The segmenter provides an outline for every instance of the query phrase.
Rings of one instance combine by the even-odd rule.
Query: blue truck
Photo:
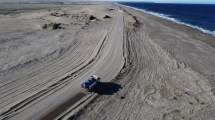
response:
[[[100,82],[100,77],[96,75],[93,75],[91,76],[81,84],[81,92],[87,93],[88,92]]]

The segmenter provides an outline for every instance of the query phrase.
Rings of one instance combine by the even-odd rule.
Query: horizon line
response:
[[[125,2],[140,3],[146,3],[161,4],[195,4],[210,5],[215,5],[215,3],[201,3],[195,2],[197,3],[185,2],[156,2],[144,1],[146,2],[142,1],[125,1],[127,0],[123,1],[113,1],[115,0],[111,1],[106,0],[108,1],[101,1],[103,0],[99,1],[98,0],[92,1],[94,0],[90,1],[86,1],[82,0],[84,1],[51,1],[37,2],[32,1],[18,2],[19,1],[15,2],[14,1],[8,2],[9,1],[5,2],[0,2],[1,3],[21,3],[19,4],[24,3],[75,3],[90,2],[107,2],[111,3],[109,2],[118,3],[122,2],[121,3]]]

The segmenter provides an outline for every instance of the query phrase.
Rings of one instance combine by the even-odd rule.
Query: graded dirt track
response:
[[[209,41],[214,42],[215,38],[209,35],[206,35],[188,27],[179,25],[153,16],[124,7],[123,6],[124,12],[125,30],[124,34],[127,48],[126,56],[125,72],[121,74],[115,79],[115,83],[119,84],[123,87],[120,91],[111,96],[103,95],[97,97],[86,105],[84,108],[75,114],[66,117],[63,119],[76,120],[153,120],[199,120],[208,119],[212,120],[215,118],[214,114],[215,106],[214,86],[215,58],[215,50],[212,46],[215,44],[205,44]]]
[[[124,64],[123,49],[123,12],[116,10],[116,17],[113,21],[110,29],[103,29],[87,31],[83,34],[77,35],[73,42],[74,42],[74,45],[68,47],[68,49],[59,57],[55,59],[50,61],[46,64],[43,64],[32,71],[23,71],[26,73],[24,75],[16,76],[12,78],[2,81],[1,88],[1,102],[0,106],[5,108],[1,111],[5,111],[0,115],[0,119],[15,119],[13,120],[22,119],[52,119],[62,112],[68,107],[69,107],[82,97],[85,95],[80,94],[80,84],[87,78],[91,75],[95,74],[101,77],[101,82],[106,82],[111,80],[119,73],[122,68]],[[53,111],[58,111],[53,115],[48,115]],[[72,100],[72,102],[68,102],[68,100]],[[65,108],[65,103],[68,103]],[[5,107],[7,105],[8,108]]]

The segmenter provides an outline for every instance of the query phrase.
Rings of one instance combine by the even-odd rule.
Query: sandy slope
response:
[[[159,120],[168,120],[197,119],[201,120],[204,119],[214,119],[215,101],[215,97],[213,93],[215,65],[215,53],[214,42],[215,38],[201,33],[195,30],[145,14],[124,7],[125,11],[125,30],[124,34],[126,39],[127,55],[127,61],[125,69],[125,72],[121,73],[115,81],[115,83],[122,85],[123,88],[118,92],[111,96],[105,95],[100,95],[98,96],[76,114],[65,117],[65,119],[90,120],[99,120],[103,119],[112,120],[150,120],[154,119]]]
[[[0,119],[38,119],[57,108],[66,101],[80,93],[80,85],[88,76],[95,74],[101,76],[103,82],[111,80],[118,74],[122,67],[124,62],[122,47],[123,41],[123,15],[122,11],[114,10],[109,11],[109,6],[98,5],[84,6],[78,5],[51,11],[37,11],[33,13],[26,13],[22,15],[8,16],[8,24],[14,24],[11,28],[6,29],[23,37],[19,39],[20,45],[13,41],[4,43],[8,46],[9,55],[7,56],[3,54],[5,63],[2,63],[3,67],[1,67],[1,98],[0,100],[1,112]],[[50,21],[54,23],[60,21],[64,29],[52,30],[52,28],[44,29],[40,28],[46,23]],[[9,38],[7,39],[18,37],[12,33],[4,36]],[[106,15],[112,16],[110,19],[102,18]],[[30,35],[25,29],[29,29],[33,31]],[[15,46],[19,46],[13,50],[10,50],[11,46]],[[35,26],[41,26],[38,28],[33,28],[34,24],[38,24]],[[92,15],[96,18],[91,20],[90,15]],[[23,46],[25,39],[28,44]],[[18,21],[22,22],[22,24],[15,24]],[[55,17],[51,13],[58,13]],[[25,27],[27,21],[30,25]],[[21,32],[15,32],[18,28]],[[69,20],[72,24],[67,24]],[[22,59],[19,57],[23,57],[27,59]],[[2,37],[2,41],[4,41],[4,37]],[[46,37],[42,36],[43,33]],[[2,46],[3,49],[7,49]],[[19,54],[15,52],[21,52]],[[17,61],[17,58],[21,59]],[[8,64],[5,68],[4,66]]]

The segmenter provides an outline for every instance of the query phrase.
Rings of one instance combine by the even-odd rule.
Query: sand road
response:
[[[113,20],[112,29],[106,30],[108,29],[91,31],[83,36],[79,37],[80,39],[84,39],[87,41],[78,41],[77,39],[78,44],[72,47],[60,57],[52,61],[45,65],[42,65],[33,71],[26,71],[28,74],[17,76],[15,78],[5,81],[4,82],[3,87],[1,87],[1,106],[4,106],[8,104],[8,108],[4,108],[4,112],[0,115],[0,119],[10,119],[14,120],[21,119],[40,119],[47,115],[50,112],[59,108],[63,103],[72,98],[77,99],[77,96],[80,92],[80,85],[85,79],[91,75],[95,74],[101,76],[101,81],[109,81],[115,77],[119,73],[122,68],[124,64],[123,49],[123,12],[118,10],[117,17],[114,22]],[[79,51],[84,48],[87,50],[83,53],[79,52]],[[24,87],[19,87],[26,83],[29,83]]]
[[[124,35],[125,35],[127,60],[125,65],[126,71],[118,76],[115,82],[122,85],[122,89],[118,92],[111,96],[100,96],[87,104],[85,108],[80,111],[76,114],[64,119],[75,120],[153,120],[202,120],[206,119],[214,120],[215,101],[214,92],[214,71],[215,55],[214,57],[215,50],[212,46],[214,45],[214,38],[206,35],[184,26],[179,25],[154,17],[153,16],[124,7],[125,12],[124,13],[125,30]],[[212,44],[205,44],[210,40]]]

